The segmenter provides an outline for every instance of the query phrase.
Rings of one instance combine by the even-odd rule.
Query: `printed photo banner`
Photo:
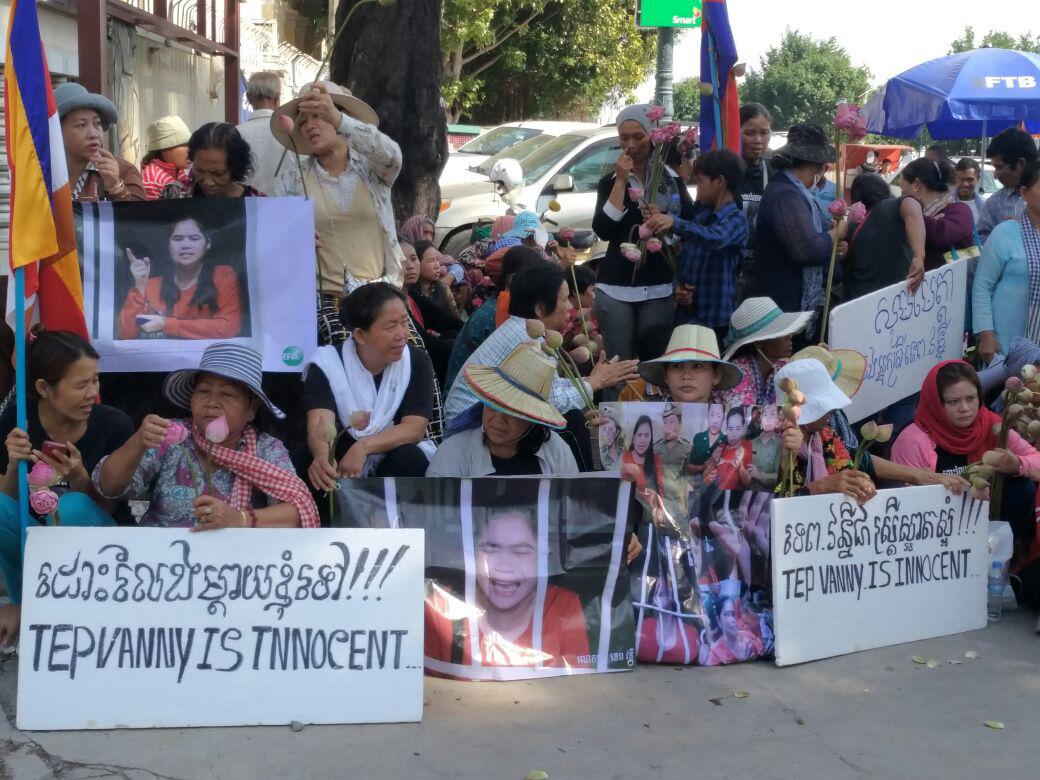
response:
[[[350,527],[424,529],[426,536],[425,665],[429,673],[469,680],[509,680],[630,670],[635,664],[633,627],[624,545],[631,486],[614,477],[590,476],[565,479],[534,478],[426,479],[356,479],[339,481],[337,523]]]
[[[300,198],[247,198],[223,199],[196,198],[140,203],[82,203],[75,206],[78,247],[83,274],[85,318],[92,343],[101,355],[101,371],[166,371],[195,367],[207,345],[221,340],[247,344],[263,354],[265,372],[296,372],[316,347],[315,256],[312,203]]]
[[[963,495],[957,497],[938,485],[879,491],[865,506],[843,495],[823,495],[778,499],[773,502],[772,532],[774,541],[773,582],[776,628],[776,664],[783,666],[864,650],[983,628],[986,624],[986,579],[988,562],[988,504]]]
[[[636,613],[637,659],[644,662],[716,665],[752,660],[771,654],[773,642],[770,570],[770,506],[777,480],[780,454],[779,418],[776,406],[725,408],[721,405],[657,403],[606,404],[601,407],[600,456],[605,468],[624,470],[635,483],[635,493],[643,512],[636,532],[644,549],[632,564],[632,598]]]
[[[17,724],[23,730],[138,728],[166,727],[394,722],[421,721],[423,696],[423,534],[415,530],[327,529],[232,529],[196,534],[180,529],[35,527],[28,530],[19,657]]]
[[[830,315],[829,344],[831,348],[855,350],[866,357],[867,367],[864,382],[845,411],[851,423],[861,420],[919,391],[929,369],[940,361],[962,356],[967,288],[967,261],[956,261],[926,273],[922,284],[915,295],[909,295],[905,283],[896,284],[836,307]]]

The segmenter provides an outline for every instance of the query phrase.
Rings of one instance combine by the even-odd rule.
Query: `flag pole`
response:
[[[719,94],[719,77],[717,67],[717,53],[713,35],[708,30],[709,54],[710,73],[714,111],[714,121],[716,133],[716,149],[727,148],[723,136],[721,113],[721,100]]]
[[[19,267],[14,270],[15,294],[15,352],[16,356],[15,377],[16,399],[16,426],[27,432],[27,394],[26,351],[25,294],[24,267]],[[30,522],[28,480],[28,461],[18,459],[18,488],[21,534],[20,552],[23,557],[27,530]]]

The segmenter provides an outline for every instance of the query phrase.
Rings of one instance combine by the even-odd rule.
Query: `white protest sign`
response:
[[[84,314],[91,341],[101,357],[101,371],[165,371],[197,367],[204,349],[214,342],[230,341],[251,347],[262,354],[265,372],[296,372],[317,346],[315,294],[316,286],[313,203],[302,198],[191,198],[142,203],[77,203],[77,231],[84,290]]]
[[[962,353],[967,281],[967,263],[959,260],[926,273],[921,288],[911,297],[904,283],[895,284],[836,307],[830,315],[829,344],[830,348],[855,350],[866,356],[867,368],[863,383],[845,411],[850,421],[857,422],[918,391],[927,373],[937,362],[960,357]]]
[[[988,505],[964,495],[955,496],[939,485],[879,491],[874,499],[862,506],[846,495],[832,494],[773,500],[772,509],[772,573],[777,665],[784,666],[842,654],[982,628],[986,625],[986,597]]]
[[[179,529],[38,527],[28,529],[19,657],[17,726],[29,730],[252,725],[420,721],[422,713],[424,533],[415,529],[227,529],[197,534]]]

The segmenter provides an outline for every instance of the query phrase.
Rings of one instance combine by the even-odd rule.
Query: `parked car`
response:
[[[546,121],[525,121],[510,123],[496,127],[478,136],[451,153],[440,178],[441,187],[452,184],[465,178],[465,172],[470,168],[483,162],[489,157],[508,149],[525,140],[545,133],[556,136],[578,129],[594,128],[596,125],[585,123]]]
[[[569,227],[578,230],[590,230],[595,210],[598,183],[603,176],[612,172],[621,151],[615,126],[576,130],[545,141],[534,137],[525,141],[519,160],[501,152],[490,166],[486,160],[487,174],[452,186],[442,186],[440,213],[436,223],[435,242],[446,254],[455,255],[471,242],[471,233],[475,226],[513,211],[530,210],[544,214],[551,230]],[[515,159],[522,172],[522,182],[504,196],[489,176],[492,166]],[[559,211],[548,212],[549,203],[554,200],[559,204]],[[695,187],[689,187],[691,194],[695,194]]]

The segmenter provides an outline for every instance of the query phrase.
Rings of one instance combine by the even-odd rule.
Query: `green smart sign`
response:
[[[702,8],[702,0],[638,0],[637,9],[637,23],[639,27],[651,28],[664,27],[689,28],[697,28],[701,26]]]

